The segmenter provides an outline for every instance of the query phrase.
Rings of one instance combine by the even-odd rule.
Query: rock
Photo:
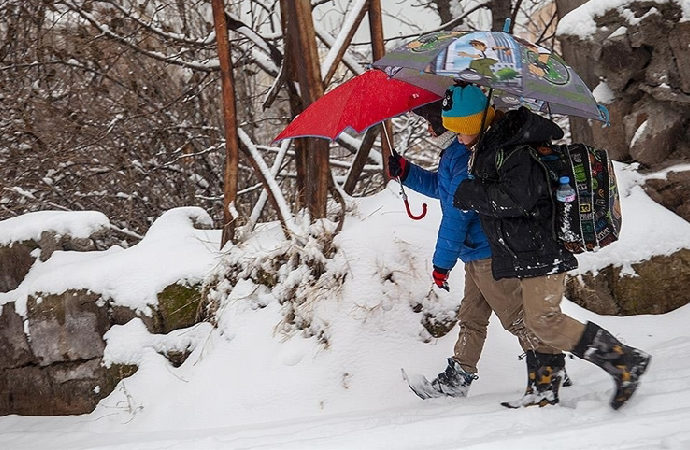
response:
[[[646,97],[634,105],[632,111],[624,119],[626,138],[630,144],[630,155],[637,161],[648,166],[662,162],[674,149],[686,123],[686,118],[674,108]]]
[[[683,22],[678,22],[670,32],[668,36],[668,41],[673,55],[673,59],[676,65],[679,76],[679,88],[686,93],[690,93],[690,20]]]
[[[126,366],[116,365],[106,368],[101,364],[101,358],[85,361],[60,363],[44,368],[34,365],[24,366],[11,369],[0,370],[0,415],[14,414],[27,415],[59,415],[84,414],[93,411],[98,402],[110,394],[120,380],[136,372],[136,366]]]
[[[191,354],[193,350],[191,347],[188,347],[183,350],[168,350],[164,352],[158,352],[161,354],[171,363],[173,367],[180,367],[186,360]]]
[[[154,308],[153,329],[149,328],[150,331],[158,333],[167,333],[173,330],[188,327],[197,323],[197,312],[201,299],[201,286],[198,285],[190,287],[179,284],[174,284],[167,287],[158,294],[158,306]]]
[[[0,318],[0,414],[49,415],[83,414],[91,412],[100,400],[110,394],[120,380],[136,372],[137,366],[113,365],[107,369],[102,363],[103,351],[105,347],[103,336],[111,326],[108,303],[102,301],[100,295],[82,289],[67,291],[61,294],[39,295],[30,296],[27,303],[27,327],[30,339],[24,334],[24,320],[15,312],[14,303],[4,304]],[[176,355],[178,361],[184,355]]]
[[[2,312],[0,315],[0,370],[10,368],[25,366],[36,362],[29,346],[27,338],[24,332],[24,323],[23,318],[16,313],[14,303],[9,303],[2,306]]]
[[[644,79],[645,69],[652,59],[652,52],[646,47],[641,47],[635,48],[631,47],[629,42],[624,34],[621,38],[611,39],[604,41],[601,49],[599,60],[596,62],[595,71],[600,77],[604,77],[607,83],[611,89],[618,92],[622,92],[631,81]]]
[[[103,231],[95,231],[89,238],[77,238],[66,235],[59,235],[51,231],[43,231],[38,242],[31,240],[19,242],[13,242],[8,246],[0,246],[0,292],[8,292],[19,286],[37,258],[33,253],[38,248],[41,254],[37,257],[42,261],[46,261],[57,250],[80,251],[90,251],[96,249],[96,239],[103,236]]]
[[[566,285],[566,295],[570,300],[595,313],[605,315],[665,314],[690,302],[690,292],[687,288],[690,284],[690,249],[682,249],[668,256],[656,256],[648,260],[632,265],[636,275],[621,275],[621,268],[609,266],[596,274],[588,273],[568,278]]]
[[[31,255],[32,251],[37,248],[36,242],[28,241],[23,242],[15,242],[8,246],[0,246],[0,284],[0,292],[8,292],[19,286],[30,269],[36,258]]]
[[[42,261],[47,261],[52,255],[55,251],[60,249],[59,244],[60,240],[56,233],[52,231],[43,231],[38,242],[38,245],[40,249],[40,255],[39,259]]]
[[[429,333],[429,334],[435,338],[439,338],[444,336],[454,328],[457,322],[457,318],[449,315],[434,315],[425,313],[422,318],[421,322],[423,326]]]
[[[690,222],[690,170],[683,172],[670,172],[665,179],[651,179],[647,180],[643,188],[654,201],[661,204],[681,217]]]
[[[39,365],[46,366],[56,362],[93,359],[102,356],[105,345],[102,337],[110,327],[107,310],[102,304],[99,305],[100,295],[92,293],[86,290],[68,290],[61,294],[53,294],[41,296],[29,296],[27,304],[27,316],[31,350],[38,360]]]
[[[597,314],[604,315],[618,315],[621,311],[613,293],[616,273],[613,267],[609,266],[598,271],[596,275],[588,273],[574,277],[567,277],[566,286],[566,297],[570,300],[584,308]]]
[[[610,158],[617,161],[626,161],[630,159],[629,145],[624,124],[624,118],[629,114],[632,109],[632,104],[626,98],[618,100],[606,105],[609,111],[611,124],[608,128],[597,124],[591,127],[594,142],[601,143],[605,143],[603,146],[609,153]]]

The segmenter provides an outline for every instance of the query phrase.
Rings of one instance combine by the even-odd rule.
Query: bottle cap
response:
[[[561,176],[559,179],[559,183],[562,184],[568,184],[570,179],[569,178],[568,176]]]

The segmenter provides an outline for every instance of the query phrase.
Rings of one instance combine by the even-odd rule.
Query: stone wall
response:
[[[107,368],[103,365],[104,335],[113,325],[121,325],[136,317],[140,317],[152,333],[166,333],[172,330],[192,326],[196,321],[196,312],[201,296],[199,287],[173,284],[158,294],[158,305],[153,305],[153,315],[146,316],[103,299],[99,294],[76,288],[57,294],[34,293],[28,297],[25,317],[19,315],[13,302],[2,305],[0,316],[0,414],[49,415],[84,414],[92,411],[100,400],[110,394],[120,380],[136,372],[137,366],[112,365]],[[39,242],[27,241],[0,247],[0,291],[9,292],[19,286],[36,258],[47,259],[55,249],[72,250],[89,250],[94,248],[93,241],[83,240],[76,244],[68,236],[54,237],[44,233]],[[166,355],[173,365],[179,366],[187,354]]]

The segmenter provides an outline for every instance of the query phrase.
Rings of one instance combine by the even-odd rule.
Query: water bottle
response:
[[[557,201],[564,203],[572,203],[576,198],[576,193],[574,189],[568,184],[570,180],[568,176],[560,176],[559,181],[560,185],[556,191],[556,197]]]

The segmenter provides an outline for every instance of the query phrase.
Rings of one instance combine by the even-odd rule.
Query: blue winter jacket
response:
[[[437,240],[433,260],[434,266],[449,270],[453,268],[458,258],[465,262],[492,257],[486,236],[481,228],[478,215],[473,211],[463,211],[453,206],[453,196],[460,183],[468,177],[468,160],[471,152],[456,139],[442,152],[437,172],[430,172],[408,161],[409,171],[403,182],[408,187],[426,196],[439,199],[442,211],[442,219],[439,227]]]

